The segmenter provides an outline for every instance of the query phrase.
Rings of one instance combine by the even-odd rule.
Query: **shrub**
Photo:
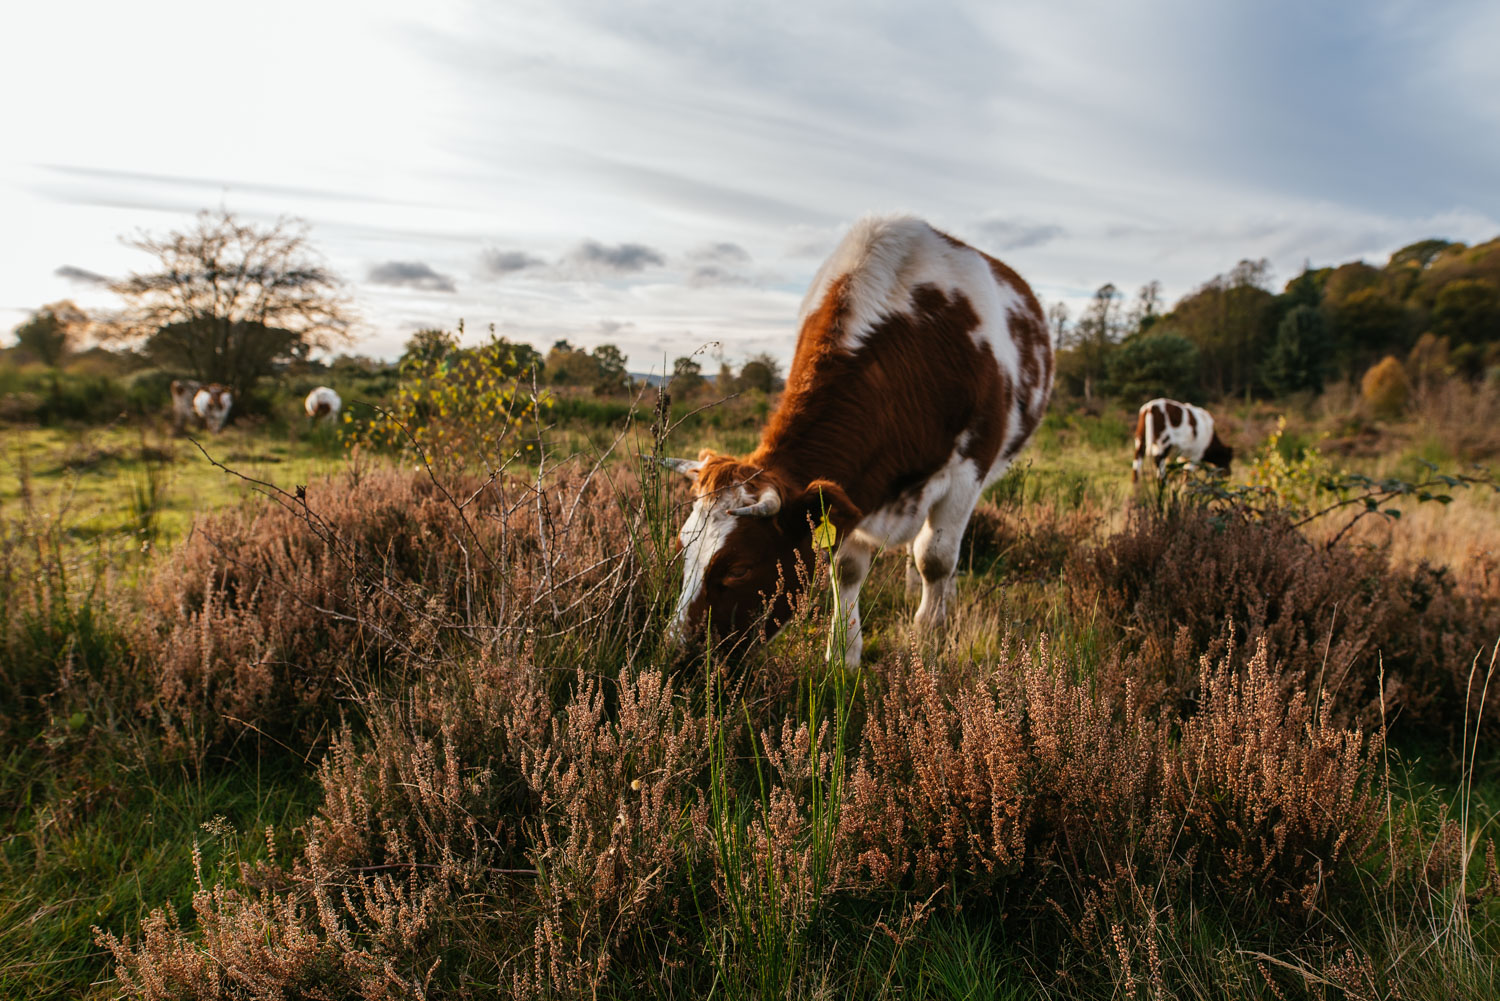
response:
[[[138,641],[153,678],[153,711],[166,719],[172,738],[199,755],[252,727],[297,746],[326,731],[339,696],[351,692],[380,690],[397,677],[438,664],[455,644],[468,649],[486,626],[510,625],[538,599],[560,609],[559,588],[573,601],[606,578],[625,588],[633,579],[602,559],[605,551],[620,555],[603,533],[624,531],[605,483],[564,476],[554,501],[574,492],[563,509],[525,505],[529,484],[461,476],[438,484],[425,473],[356,468],[258,507],[208,515],[146,588],[146,614]],[[564,545],[556,534],[565,530],[572,544]]]
[[[1366,372],[1361,383],[1361,394],[1366,404],[1380,417],[1397,417],[1404,410],[1410,393],[1410,385],[1403,367],[1398,359],[1388,355]]]
[[[402,362],[400,382],[387,410],[358,418],[352,408],[343,414],[349,442],[420,455],[443,470],[482,467],[499,470],[517,458],[536,457],[539,440],[535,423],[540,411],[551,407],[551,395],[531,389],[538,363],[532,349],[495,337],[475,348],[413,354]]]
[[[1380,720],[1382,680],[1388,715],[1402,724],[1450,731],[1464,720],[1466,704],[1477,707],[1478,693],[1468,694],[1468,670],[1475,657],[1500,635],[1500,607],[1493,598],[1461,591],[1449,573],[1423,564],[1407,571],[1390,566],[1380,553],[1366,549],[1315,547],[1282,516],[1251,522],[1186,506],[1173,506],[1160,513],[1137,510],[1124,531],[1097,547],[1078,553],[1067,570],[1070,603],[1079,614],[1097,612],[1122,636],[1114,669],[1116,686],[1136,678],[1143,698],[1162,705],[1198,697],[1194,658],[1202,650],[1243,665],[1262,642],[1272,663],[1309,691],[1333,699],[1338,720]],[[1500,718],[1492,702],[1485,719]]]
[[[1142,887],[1165,887],[1178,902],[1195,892],[1229,905],[1304,917],[1328,902],[1330,892],[1355,884],[1357,868],[1375,859],[1385,803],[1379,792],[1380,741],[1335,725],[1329,706],[1274,670],[1263,644],[1242,671],[1226,660],[1199,663],[1200,706],[1184,719],[1148,712],[1128,688],[1112,696],[1066,679],[1066,668],[1043,648],[1024,653],[993,678],[962,683],[948,692],[933,671],[916,661],[898,664],[870,717],[840,828],[852,886],[862,893],[897,890],[927,894],[948,885],[962,904],[1004,891],[1008,884],[1034,887],[1031,907],[1062,907],[1085,940],[1104,933],[1093,919]]]

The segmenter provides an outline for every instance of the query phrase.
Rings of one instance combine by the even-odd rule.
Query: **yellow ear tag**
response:
[[[836,544],[837,530],[825,512],[821,521],[813,530],[813,545],[818,548],[831,551]]]

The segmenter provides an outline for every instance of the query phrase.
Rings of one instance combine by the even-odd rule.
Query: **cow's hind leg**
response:
[[[968,484],[958,485],[932,507],[924,525],[913,542],[912,551],[916,568],[922,580],[922,596],[915,619],[918,630],[926,631],[936,628],[945,621],[956,596],[955,576],[959,550],[963,535],[982,488],[977,480]]]
[[[830,633],[826,656],[832,660],[841,641],[843,645],[845,665],[852,667],[857,666],[861,658],[863,642],[859,609],[859,595],[872,563],[874,550],[851,534],[840,543],[833,561],[833,568],[836,578],[840,609],[843,614],[843,633],[841,637],[837,624]]]
[[[908,547],[907,558],[905,562],[905,592],[908,600],[917,599],[920,595],[922,588],[922,577],[917,567],[914,546]]]
[[[1155,451],[1152,458],[1155,465],[1157,481],[1161,482],[1165,480],[1167,471],[1167,465],[1174,451],[1170,446],[1159,448]]]

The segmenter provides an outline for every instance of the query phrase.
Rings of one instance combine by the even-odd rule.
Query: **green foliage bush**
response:
[[[18,366],[0,365],[0,422],[24,423],[48,426],[83,423],[106,424],[123,416],[139,416],[164,406],[165,393],[158,402],[151,399],[153,389],[149,385],[126,382],[107,374],[42,368],[38,366]]]
[[[344,411],[349,443],[421,455],[430,462],[449,469],[476,468],[476,464],[499,470],[513,460],[537,455],[539,411],[549,410],[554,403],[551,394],[532,387],[537,374],[535,351],[494,337],[477,347],[414,355],[402,363],[395,395],[381,411],[356,415],[352,408]]]

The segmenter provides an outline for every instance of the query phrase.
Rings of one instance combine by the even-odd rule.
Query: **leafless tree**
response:
[[[1123,333],[1120,315],[1120,293],[1112,283],[1106,283],[1097,290],[1087,309],[1062,342],[1062,346],[1071,351],[1082,381],[1085,399],[1092,400],[1096,383],[1103,378],[1109,354]]]
[[[304,357],[312,348],[327,348],[346,339],[353,319],[339,278],[319,260],[308,243],[306,223],[283,217],[267,227],[242,221],[223,208],[199,212],[192,226],[160,237],[142,232],[123,239],[126,244],[154,256],[159,267],[148,273],[133,273],[109,286],[127,302],[116,332],[121,337],[144,340],[145,352],[165,367],[246,390],[282,362]]]
[[[1161,310],[1161,282],[1153,279],[1140,288],[1127,320],[1127,328],[1132,333],[1140,333],[1148,329],[1159,319]]]

